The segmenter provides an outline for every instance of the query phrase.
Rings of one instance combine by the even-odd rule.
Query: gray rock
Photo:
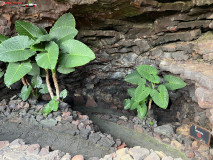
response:
[[[87,160],[99,160],[99,158],[97,157],[92,157]]]
[[[40,123],[45,126],[50,127],[55,126],[57,124],[57,120],[50,118],[52,119],[49,119],[41,120]]]
[[[160,157],[154,152],[153,152],[148,156],[143,160],[160,160]]]
[[[36,118],[36,119],[39,123],[44,117],[41,115],[37,115]]]
[[[174,131],[172,127],[168,124],[160,126],[159,126],[155,128],[154,127],[154,132],[164,135],[168,137],[172,137],[172,136],[174,133]]]
[[[149,44],[146,40],[142,39],[136,39],[135,42],[138,47],[139,47],[141,53],[142,51],[142,53],[148,51],[150,49],[150,45]]]
[[[83,139],[87,140],[89,136],[90,132],[90,130],[83,128],[80,130],[80,135]]]
[[[115,143],[113,139],[110,139],[106,137],[103,137],[96,143],[102,146],[110,147],[114,145]]]
[[[170,156],[165,156],[167,157],[163,157],[162,160],[172,160],[174,159]]]
[[[89,135],[89,139],[88,140],[94,143],[98,143],[96,142],[101,139],[101,136],[97,133],[92,133]]]
[[[65,153],[58,150],[56,150],[49,153],[49,154],[43,157],[44,159],[53,160],[58,160],[62,158],[65,154]]]
[[[150,153],[150,151],[148,149],[144,148],[142,148],[138,146],[139,147],[130,148],[129,151],[130,155],[135,159],[133,160],[141,160],[148,156]]]

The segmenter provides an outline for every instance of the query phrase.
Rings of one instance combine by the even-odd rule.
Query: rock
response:
[[[154,152],[158,154],[157,155],[161,158],[167,157],[166,154],[161,151],[156,151]]]
[[[166,157],[168,156],[164,157],[163,156],[162,160],[172,160],[174,159],[170,156]]]
[[[172,127],[168,124],[160,126],[159,126],[155,128],[154,127],[154,132],[164,135],[168,137],[172,137],[172,136],[174,133],[174,131]]]
[[[130,148],[129,150],[129,154],[135,159],[133,160],[138,160],[143,159],[148,156],[150,152],[149,151],[149,150],[145,148],[135,147],[134,148]]]
[[[37,115],[36,118],[36,119],[39,123],[44,117],[41,115]]]
[[[39,156],[44,156],[48,154],[49,154],[49,146],[48,146],[41,148],[41,149],[39,153]]]
[[[143,159],[146,160],[160,160],[159,156],[154,152],[153,152],[145,158]]]
[[[183,150],[184,148],[182,144],[175,140],[173,140],[172,142],[171,140],[171,145],[180,150]]]
[[[55,150],[51,152],[45,156],[43,156],[44,159],[53,160],[58,160],[62,158],[65,154],[65,153],[58,150]]]
[[[36,154],[37,155],[39,153],[40,149],[40,145],[38,144],[33,144],[29,146],[28,147],[26,151],[31,154]]]
[[[101,160],[97,157],[92,157],[87,160]]]
[[[72,159],[70,154],[66,153],[60,160],[71,160]]]
[[[92,97],[88,97],[86,104],[86,107],[97,107],[97,105],[95,101]]]
[[[90,130],[83,128],[81,129],[80,130],[80,136],[83,138],[81,139],[87,140],[90,133]]]
[[[124,155],[128,154],[128,149],[127,148],[123,148],[116,151],[116,156],[118,157],[122,157]]]
[[[102,146],[108,147],[112,147],[115,143],[113,139],[110,139],[106,137],[103,137],[96,143]]]
[[[88,140],[94,143],[98,143],[96,142],[101,139],[101,136],[97,133],[92,133],[89,135],[89,139]]]
[[[198,151],[202,153],[202,152],[206,152],[209,153],[209,147],[207,145],[201,144],[199,148],[198,147]]]
[[[186,154],[187,158],[193,159],[195,155],[193,151],[194,150],[189,150],[191,151],[187,151]]]
[[[57,124],[57,120],[51,118],[51,119],[40,120],[42,121],[40,123],[45,126],[50,127],[52,127],[56,125]]]
[[[120,160],[135,160],[128,154],[122,156],[121,155]]]
[[[20,147],[20,146],[25,144],[26,143],[22,140],[24,139],[17,139],[13,141],[9,144],[10,149],[11,148],[16,148]]]
[[[72,160],[84,160],[84,159],[83,155],[77,155],[73,157]]]
[[[187,136],[189,135],[189,125],[188,124],[184,124],[182,125],[176,129],[176,134],[181,134]]]
[[[4,147],[9,145],[9,141],[0,141],[0,149],[4,148]]]

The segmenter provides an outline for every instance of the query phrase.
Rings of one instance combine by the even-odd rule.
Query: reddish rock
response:
[[[49,94],[45,94],[43,95],[42,96],[42,100],[49,101],[51,100],[51,98]]]
[[[33,144],[29,146],[26,151],[29,153],[34,154],[38,154],[40,150],[40,145],[38,144]]]
[[[134,125],[134,130],[139,131],[137,132],[143,133],[144,132],[144,128],[143,127],[138,125]]]
[[[127,146],[125,142],[123,142],[119,147],[118,145],[118,149],[121,149],[126,147]]]
[[[186,155],[187,157],[191,159],[194,158],[195,154],[194,154],[193,150],[191,150],[187,152]]]
[[[70,116],[71,114],[71,112],[67,111],[69,112],[64,112],[62,113],[62,117]]]
[[[73,157],[72,160],[84,160],[84,159],[83,155],[77,155]]]
[[[4,148],[4,147],[9,145],[9,141],[0,141],[0,149]]]
[[[72,124],[77,125],[79,124],[79,120],[75,120],[77,121],[72,121]]]
[[[47,147],[44,147],[40,150],[39,155],[40,156],[44,156],[48,154],[49,154],[49,146],[45,146]]]

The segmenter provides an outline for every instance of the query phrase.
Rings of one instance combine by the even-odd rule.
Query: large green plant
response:
[[[49,33],[43,28],[38,27],[30,23],[23,21],[16,21],[15,25],[18,36],[10,38],[0,35],[0,60],[4,62],[8,63],[7,69],[4,77],[4,81],[7,87],[9,87],[14,83],[21,79],[24,85],[21,92],[21,97],[24,101],[29,98],[31,91],[37,98],[38,96],[37,90],[38,92],[43,93],[49,92],[52,99],[50,102],[51,104],[55,103],[54,109],[45,109],[44,111],[47,115],[51,110],[55,111],[58,105],[58,101],[60,100],[60,90],[57,79],[57,72],[64,74],[67,74],[75,71],[75,67],[84,65],[94,59],[96,58],[92,50],[80,41],[74,39],[78,32],[76,28],[75,29],[76,23],[72,13],[68,13],[63,15],[57,20],[52,28],[51,28]],[[51,73],[54,84],[56,92],[56,99],[49,80]],[[41,71],[44,70],[46,74],[46,84],[42,84]],[[32,77],[29,84],[27,75]],[[63,99],[65,94],[62,94]],[[49,103],[46,107],[50,106]],[[66,91],[61,92],[65,93]]]
[[[134,71],[125,77],[125,81],[126,81],[132,84],[137,85],[137,88],[132,88],[128,89],[128,92],[131,97],[130,99],[125,99],[124,102],[124,109],[128,109],[132,110],[137,109],[138,116],[141,120],[142,119],[146,116],[147,112],[151,109],[151,104],[153,100],[155,104],[161,108],[165,109],[168,107],[169,97],[168,90],[174,90],[182,88],[186,86],[185,82],[180,79],[180,78],[170,75],[168,75],[164,76],[165,84],[160,84],[157,88],[156,85],[160,83],[160,78],[158,75],[158,70],[155,68],[151,66],[147,65],[140,65],[142,66],[138,66],[136,71]],[[148,103],[148,108],[147,106]]]

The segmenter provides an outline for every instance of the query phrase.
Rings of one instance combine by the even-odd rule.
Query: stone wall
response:
[[[86,66],[80,67],[73,73],[67,76],[60,76],[60,83],[63,88],[67,88],[74,96],[79,97],[83,94],[86,101],[94,99],[97,103],[99,102],[110,103],[122,108],[122,100],[127,97],[126,90],[130,85],[122,81],[124,77],[139,65],[146,64],[157,67],[160,71],[160,77],[166,73],[171,73],[179,76],[187,82],[188,86],[180,91],[188,91],[189,96],[198,103],[200,107],[207,109],[207,115],[213,123],[213,90],[213,68],[212,64],[213,56],[213,46],[212,42],[213,36],[212,32],[213,24],[213,0],[183,0],[179,1],[175,0],[81,0],[68,0],[64,1],[60,0],[35,0],[38,5],[36,8],[27,8],[16,6],[7,5],[0,8],[0,33],[11,36],[15,34],[14,24],[15,20],[24,20],[32,22],[47,29],[52,26],[59,16],[66,12],[72,12],[76,18],[79,35],[76,37],[91,47],[96,54],[97,58]]]

